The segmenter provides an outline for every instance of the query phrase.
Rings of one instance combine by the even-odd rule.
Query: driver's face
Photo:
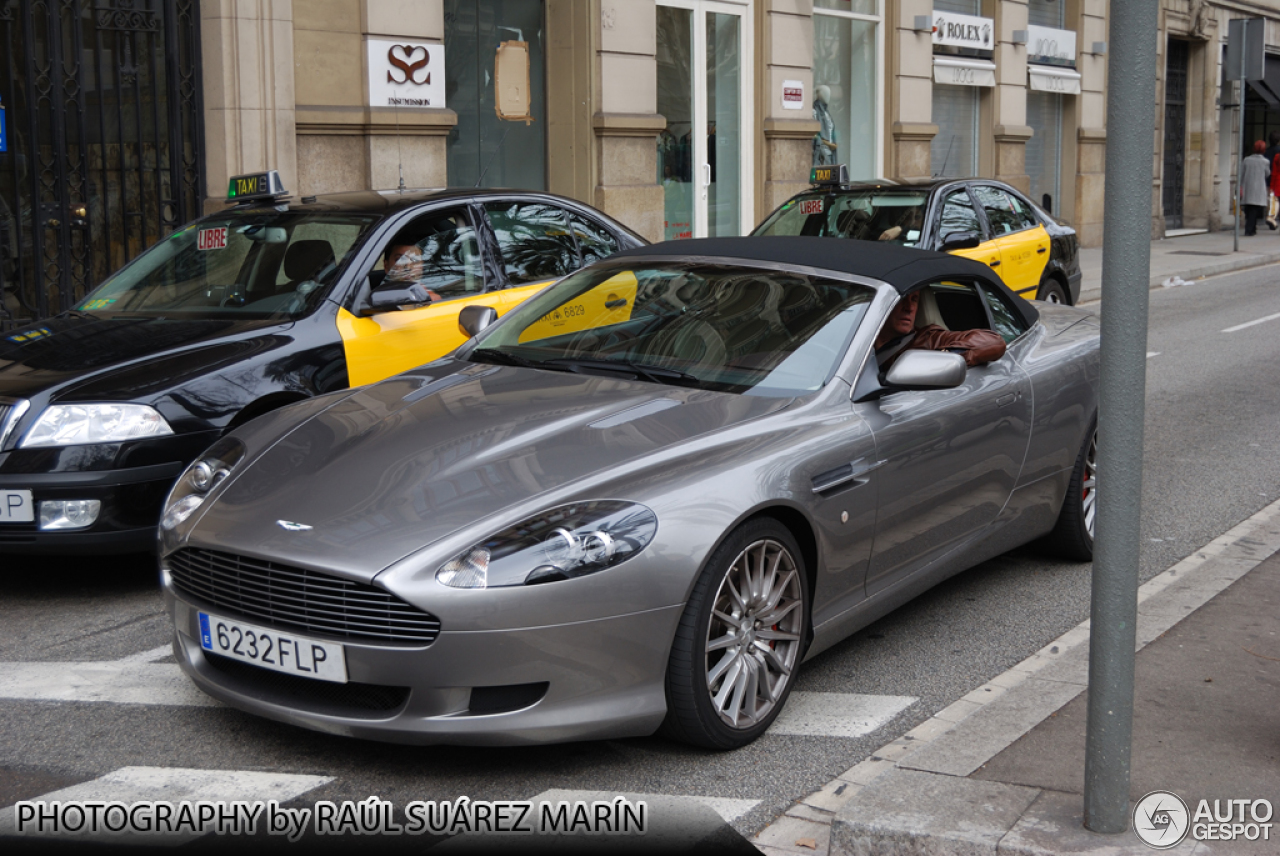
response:
[[[384,272],[391,273],[394,269],[406,276],[415,277],[421,273],[422,265],[419,248],[413,245],[394,245],[387,248],[384,260]]]
[[[884,333],[890,338],[909,333],[914,327],[918,308],[919,294],[915,292],[904,296],[893,309],[887,319],[884,326]]]

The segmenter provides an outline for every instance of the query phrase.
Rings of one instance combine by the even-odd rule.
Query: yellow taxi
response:
[[[629,229],[589,206],[546,193],[479,189],[345,193],[290,200],[275,171],[231,178],[226,210],[199,219],[163,239],[110,277],[73,308],[0,336],[0,554],[130,551],[151,548],[164,497],[187,463],[227,431],[262,414],[354,385],[367,384],[437,359],[458,347],[473,333],[549,283],[591,262],[647,243]],[[621,282],[592,305],[568,305],[544,321],[548,328],[570,331],[601,312],[629,318],[636,285]]]
[[[994,270],[1009,288],[1024,298],[1071,304],[1078,301],[1081,278],[1076,230],[1058,221],[1008,184],[989,179],[969,178],[902,184],[886,180],[850,182],[844,165],[812,168],[810,189],[791,198],[771,214],[753,231],[752,235],[823,236],[878,241],[954,253],[983,262]]]

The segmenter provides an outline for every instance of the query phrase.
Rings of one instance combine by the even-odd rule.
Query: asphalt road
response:
[[[748,837],[824,783],[1083,620],[1088,614],[1090,566],[1056,561],[1024,548],[965,572],[805,665],[797,691],[906,697],[905,707],[881,726],[857,737],[768,734],[744,750],[714,755],[655,738],[517,749],[405,748],[318,734],[252,717],[223,707],[0,699],[0,807],[131,766],[264,771],[333,777],[331,782],[307,793],[306,800],[362,800],[374,794],[402,806],[412,800],[528,799],[551,789],[683,795],[746,801],[732,825]],[[1280,391],[1273,368],[1280,363],[1280,267],[1267,267],[1151,293],[1141,579],[1148,579],[1272,501],[1280,494]],[[0,677],[9,663],[115,661],[168,645],[170,632],[148,558],[109,559],[90,557],[71,559],[0,559]],[[1222,331],[1274,315],[1272,319],[1230,332]]]

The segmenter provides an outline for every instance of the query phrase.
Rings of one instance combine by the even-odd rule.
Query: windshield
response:
[[[376,217],[273,210],[227,213],[223,216],[203,219],[167,237],[103,283],[77,306],[79,311],[110,316],[114,314],[216,317],[293,318],[310,312],[324,298],[346,260]]]
[[[786,203],[755,230],[753,235],[798,236],[828,236],[887,242],[908,246],[917,246],[922,236],[927,193],[918,189],[900,188],[856,188],[837,192],[824,193],[816,191],[798,195]]]
[[[652,382],[758,395],[791,396],[817,390],[829,381],[872,297],[870,287],[809,275],[726,265],[663,262],[641,267],[595,266],[572,275],[528,300],[477,342],[468,359],[584,373],[617,373]]]

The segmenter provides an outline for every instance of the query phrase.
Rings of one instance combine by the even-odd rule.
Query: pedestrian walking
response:
[[[1240,201],[1246,218],[1244,235],[1255,236],[1258,219],[1265,218],[1269,202],[1271,170],[1271,166],[1265,155],[1266,143],[1262,140],[1257,140],[1254,144],[1252,154],[1243,160],[1241,169],[1240,186]]]
[[[1267,220],[1268,226],[1273,230],[1277,228],[1277,219],[1280,214],[1280,164],[1277,164],[1277,159],[1280,155],[1280,130],[1272,130],[1268,137],[1269,145],[1265,153],[1269,165],[1271,169],[1271,190]]]

